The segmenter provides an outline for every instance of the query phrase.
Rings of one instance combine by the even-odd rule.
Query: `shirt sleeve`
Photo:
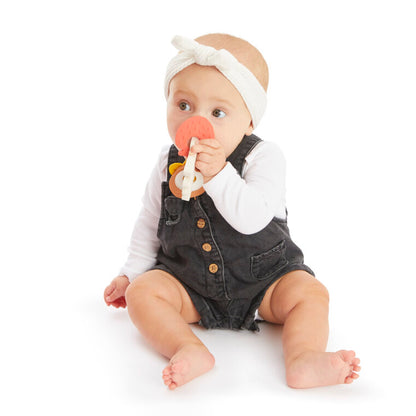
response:
[[[285,184],[285,177],[286,163],[282,152],[275,143],[262,141],[258,144],[246,158],[241,178],[230,162],[213,178],[203,186],[213,200],[216,207],[227,222],[235,229],[243,234],[253,234],[262,230],[275,216],[282,219],[286,218]]]
[[[126,275],[130,282],[155,265],[157,253],[160,247],[160,243],[157,237],[157,233],[161,203],[161,193],[160,188],[161,184],[165,179],[169,146],[162,150],[157,163],[152,172],[146,187],[144,195],[142,199],[142,207],[139,214],[132,233],[128,250],[128,257],[124,265],[120,271],[120,275]]]

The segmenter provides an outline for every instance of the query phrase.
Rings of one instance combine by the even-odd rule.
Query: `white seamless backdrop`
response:
[[[1,364],[2,384],[0,408],[8,414],[164,414],[231,414],[250,415],[265,411],[327,415],[398,409],[399,402],[411,414],[415,409],[412,397],[414,385],[414,303],[415,168],[416,108],[415,7],[413,1],[245,1],[206,2],[202,1],[14,1],[0,2],[0,180],[2,201],[0,205],[1,319]],[[270,66],[269,107],[255,134],[279,144],[286,156],[289,223],[294,240],[302,247],[307,262],[331,293],[329,349],[355,349],[362,362],[362,377],[352,385],[302,391],[290,390],[285,384],[279,328],[264,324],[260,333],[195,330],[217,357],[215,370],[172,393],[160,381],[166,360],[150,349],[130,322],[125,310],[108,309],[102,299],[103,289],[117,273],[127,254],[126,250],[148,175],[162,146],[169,142],[166,126],[163,81],[166,64],[176,51],[169,42],[176,33],[192,37],[211,32],[227,32],[247,39],[260,49]]]

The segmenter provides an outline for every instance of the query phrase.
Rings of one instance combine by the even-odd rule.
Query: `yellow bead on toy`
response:
[[[174,163],[169,166],[169,172],[172,176],[178,168],[184,165],[185,161],[184,163]]]

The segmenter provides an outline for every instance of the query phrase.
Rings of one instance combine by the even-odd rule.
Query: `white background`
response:
[[[414,412],[415,291],[415,169],[416,107],[415,10],[413,1],[194,1],[1,1],[0,5],[0,154],[1,214],[0,218],[1,302],[1,407],[8,407],[7,414],[113,415],[212,414],[355,414],[408,407],[404,415]],[[167,361],[147,347],[124,311],[106,308],[101,293],[124,262],[130,234],[137,215],[147,176],[161,147],[170,141],[166,131],[163,80],[166,64],[176,51],[169,42],[176,33],[192,37],[210,32],[227,32],[247,39],[261,50],[270,67],[269,105],[256,134],[279,144],[286,156],[289,222],[294,240],[302,247],[307,262],[331,293],[329,350],[354,349],[362,360],[362,375],[355,384],[295,392],[285,386],[280,328],[263,324],[261,333],[195,330],[218,359],[215,370],[174,392],[167,391],[159,376]]]

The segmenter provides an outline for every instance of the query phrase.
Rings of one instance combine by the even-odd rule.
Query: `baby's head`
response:
[[[199,37],[194,41],[185,38],[175,37],[173,43],[180,51],[178,55],[172,59],[168,66],[165,84],[165,92],[167,99],[167,119],[169,133],[173,141],[179,127],[187,118],[197,115],[207,118],[213,126],[216,138],[223,146],[228,157],[241,141],[244,135],[249,135],[257,125],[265,109],[268,80],[268,70],[266,62],[258,50],[244,40],[225,34],[210,34]]]

